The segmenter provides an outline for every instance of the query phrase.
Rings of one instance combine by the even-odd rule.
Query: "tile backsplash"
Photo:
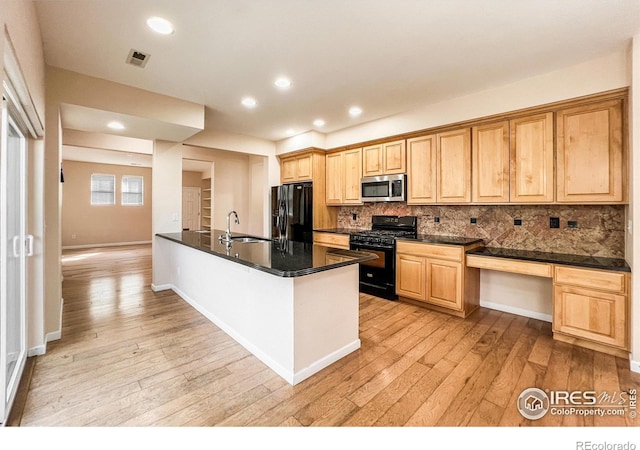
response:
[[[431,206],[409,206],[404,203],[371,203],[360,206],[345,206],[338,209],[338,227],[351,228],[370,228],[372,215],[414,215],[418,217],[418,234],[447,235],[482,238],[487,247],[496,247],[619,258],[624,258],[625,242],[625,207],[617,205],[467,205]],[[549,228],[550,217],[559,218],[559,228]],[[521,225],[514,225],[515,221],[521,221]],[[354,221],[353,214],[358,215]]]

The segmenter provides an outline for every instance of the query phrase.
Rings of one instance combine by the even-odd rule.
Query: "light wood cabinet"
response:
[[[607,101],[579,106],[558,111],[556,123],[557,129],[557,202],[566,202],[593,203],[602,202],[612,203],[625,201],[626,197],[623,190],[624,179],[622,123],[622,100]]]
[[[607,351],[602,345],[621,350],[619,356],[625,356],[629,348],[628,341],[628,274],[616,272],[556,266],[554,282],[553,323],[554,338],[599,350]]]
[[[361,204],[360,189],[361,184],[362,158],[362,148],[356,148],[328,154],[326,156],[326,203],[330,205]]]
[[[282,184],[303,181],[311,181],[313,178],[313,158],[312,154],[307,154],[305,155],[288,157],[281,160],[281,180]]]
[[[510,130],[510,201],[516,203],[549,203],[554,201],[554,166],[553,131],[553,113],[550,112],[514,119],[509,122]]]
[[[426,284],[425,280],[427,259],[425,257],[406,254],[398,253],[396,263],[396,293],[399,295],[422,301],[426,301]]]
[[[404,139],[398,141],[388,142],[365,147],[362,150],[362,176],[373,176],[395,174],[401,174],[406,173],[406,152]]]
[[[466,250],[478,246],[457,246],[404,241],[398,241],[396,255],[396,294],[409,299],[416,300],[429,307],[465,318],[479,306],[479,270],[474,268],[466,267],[464,260]]]
[[[408,155],[407,204],[456,203],[469,203],[471,199],[471,128],[464,128],[443,133],[428,135],[407,140]]]
[[[436,190],[437,186],[436,179],[436,149],[437,135],[433,135],[423,136],[407,140],[407,204],[428,204],[437,202]]]
[[[471,200],[471,148],[470,143],[471,133],[469,128],[466,128],[437,134],[437,160],[436,164],[437,170],[437,201],[440,203],[469,203]]]
[[[342,249],[349,250],[349,235],[347,234],[324,232],[313,232],[313,244],[322,246]]]
[[[503,121],[497,123],[475,126],[472,130],[472,202],[485,203],[504,203],[509,202],[509,121]]]

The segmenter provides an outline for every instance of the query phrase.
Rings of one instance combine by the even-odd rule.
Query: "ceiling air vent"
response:
[[[126,60],[127,63],[141,68],[145,67],[151,55],[134,49],[131,49]]]

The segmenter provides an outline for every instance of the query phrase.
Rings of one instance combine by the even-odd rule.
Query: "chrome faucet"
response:
[[[230,221],[231,215],[235,215],[235,224],[239,224],[239,219],[236,211],[234,210],[233,210],[228,213],[226,221],[226,226],[225,235],[219,237],[219,240],[223,242],[231,242],[231,238]]]

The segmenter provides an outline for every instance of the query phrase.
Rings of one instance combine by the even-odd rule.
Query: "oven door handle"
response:
[[[372,250],[376,251],[387,250],[394,250],[394,246],[382,246],[384,245],[377,246],[357,244],[351,244],[351,250],[358,251],[363,251]]]

